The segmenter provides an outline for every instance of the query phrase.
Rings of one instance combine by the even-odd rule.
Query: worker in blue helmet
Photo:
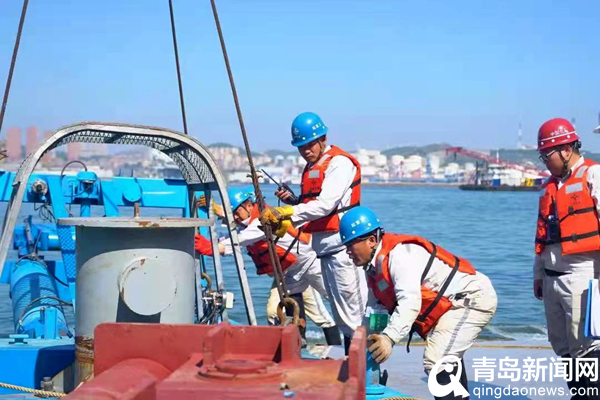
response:
[[[328,344],[341,344],[339,329],[325,307],[322,298],[328,296],[322,275],[320,262],[310,244],[311,236],[290,228],[277,242],[276,248],[284,274],[287,293],[301,305],[300,317],[304,319],[304,312],[318,326],[323,329],[324,336]],[[258,275],[264,275],[273,276],[273,267],[270,260],[264,233],[259,224],[259,212],[253,187],[246,188],[232,188],[227,191],[229,197],[234,220],[239,229],[238,238],[241,246],[245,247],[256,266]],[[267,305],[267,314],[269,323],[274,323],[277,316],[277,306],[279,301],[277,288],[273,285],[271,289]],[[208,240],[200,235],[196,235],[195,247],[198,252],[204,255],[212,255],[212,245]],[[230,240],[226,238],[218,243],[220,255],[232,255],[234,250]],[[214,205],[216,215],[224,217],[223,209]],[[304,327],[300,331],[304,335]]]
[[[464,389],[461,393],[468,397],[467,379],[463,359],[464,352],[470,348],[494,315],[497,304],[497,298],[490,280],[474,268],[468,260],[457,256],[421,237],[412,235],[386,233],[379,219],[370,208],[360,206],[351,210],[342,217],[340,224],[340,238],[354,263],[365,270],[369,289],[368,311],[384,310],[391,314],[388,324],[382,332],[370,334],[368,348],[373,358],[380,363],[388,359],[392,353],[393,346],[408,336],[407,350],[413,333],[419,334],[426,342],[423,359],[425,371],[441,385],[451,387],[453,375],[460,374],[460,381]],[[446,399],[463,398],[455,391],[440,396],[435,399]],[[440,365],[445,363],[454,367],[448,371]]]
[[[299,147],[307,144],[326,135],[328,130],[327,126],[326,126],[318,115],[312,112],[303,112],[296,117],[293,121],[291,130],[292,136],[291,144],[296,147]]]
[[[339,148],[328,143],[328,128],[320,117],[312,112],[305,112],[300,114],[293,120],[291,128],[292,142],[307,163],[303,171],[299,201],[295,204],[290,193],[285,189],[276,190],[276,196],[288,205],[265,210],[261,217],[261,223],[272,225],[278,234],[285,233],[289,226],[302,226],[304,231],[313,235],[312,245],[322,263],[323,275],[333,306],[334,316],[345,337],[345,344],[349,347],[350,339],[354,331],[361,323],[367,296],[367,290],[364,274],[358,272],[345,251],[338,234],[340,218],[349,210],[359,205],[361,190],[361,173],[360,164],[353,156]]]

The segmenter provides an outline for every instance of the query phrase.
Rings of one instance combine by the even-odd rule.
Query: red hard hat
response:
[[[562,145],[574,142],[580,139],[573,126],[568,120],[561,118],[555,118],[546,122],[539,128],[538,135],[538,145],[537,150],[539,151],[556,146]]]

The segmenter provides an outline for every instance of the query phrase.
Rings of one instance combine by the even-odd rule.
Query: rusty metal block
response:
[[[96,346],[95,371],[97,377],[69,395],[68,399],[194,399],[200,396],[213,399],[273,399],[290,398],[313,399],[365,399],[365,356],[366,334],[363,327],[356,331],[347,360],[307,360],[300,358],[301,339],[296,326],[280,327],[233,326],[224,323],[216,326],[193,325],[134,324],[102,324],[95,330]]]

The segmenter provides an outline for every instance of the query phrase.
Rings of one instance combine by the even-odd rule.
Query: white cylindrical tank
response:
[[[405,158],[401,155],[393,155],[391,158],[391,164],[394,166],[398,166],[402,164]]]
[[[366,165],[368,166],[361,166],[361,175],[364,176],[369,177],[367,176],[373,177],[377,175],[378,174],[378,170],[373,166],[372,166]]]
[[[423,159],[421,156],[417,155],[411,155],[411,156],[407,158],[404,162],[403,167],[404,172],[409,173],[419,170],[422,168]]]
[[[207,220],[183,218],[99,218],[92,217],[59,219],[58,225],[76,226],[76,322],[75,331],[76,339],[77,383],[93,373],[93,344],[94,330],[98,324],[106,322],[187,323],[194,323],[195,293],[194,235],[198,226],[207,225]]]
[[[445,167],[444,172],[446,176],[453,176],[459,173],[459,165],[456,163],[450,163]]]
[[[361,166],[368,166],[370,163],[370,159],[367,155],[360,153],[355,157]]]
[[[375,165],[380,167],[388,165],[387,164],[387,156],[380,154],[379,154],[374,157]]]
[[[437,156],[433,154],[431,154],[427,156],[427,161],[429,165],[431,172],[435,174],[436,173],[440,170],[440,157]]]

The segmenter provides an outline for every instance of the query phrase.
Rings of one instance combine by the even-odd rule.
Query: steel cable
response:
[[[26,15],[29,0],[24,0],[15,44],[13,50],[13,52],[5,89],[3,100],[0,109],[0,133],[2,130],[3,122],[8,101],[9,95],[14,69],[16,63],[21,37]]]
[[[261,192],[257,173],[255,168],[242,114],[238,96],[232,72],[217,10],[215,0],[211,0],[212,9],[221,47],[234,101],[239,124],[249,164],[251,177],[255,192],[257,202],[260,212],[264,211],[266,207],[264,199]],[[265,237],[268,244],[268,251],[270,260],[274,268],[274,276],[281,304],[288,296],[284,282],[282,269],[277,254],[271,226],[267,224],[264,228]]]

